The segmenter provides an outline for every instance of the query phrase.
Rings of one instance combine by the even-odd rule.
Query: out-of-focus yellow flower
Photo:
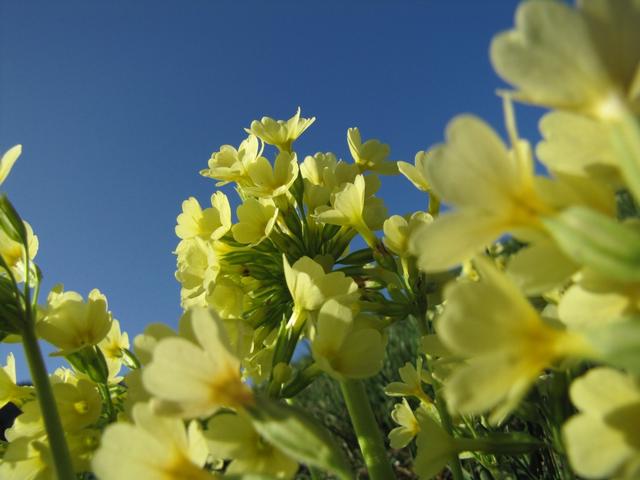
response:
[[[430,223],[434,220],[431,215],[427,213],[418,211],[412,214],[408,219],[398,215],[391,216],[384,222],[383,227],[384,236],[383,241],[384,245],[392,252],[402,257],[406,257],[410,255],[409,248],[409,239],[413,233],[423,226]]]
[[[299,169],[296,154],[285,151],[281,151],[276,158],[273,166],[266,158],[260,157],[246,168],[251,182],[249,185],[243,186],[242,190],[246,194],[261,198],[271,198],[286,194],[297,177]]]
[[[366,378],[374,375],[381,369],[384,357],[386,341],[379,331],[358,320],[354,315],[351,307],[342,303],[336,299],[329,299],[323,304],[318,313],[315,332],[311,341],[311,349],[316,365],[330,375],[339,379],[346,378]]]
[[[262,149],[260,143],[255,135],[249,135],[249,137],[243,141],[237,149],[230,145],[223,145],[218,152],[213,153],[208,163],[208,169],[201,170],[200,174],[207,177],[219,180],[216,186],[221,186],[231,182],[238,182],[241,186],[248,180],[247,167],[254,162],[262,153]]]
[[[60,349],[56,355],[67,355],[88,346],[96,345],[103,340],[111,328],[112,322],[112,317],[108,309],[106,297],[96,288],[89,293],[86,303],[80,294],[72,291],[63,292],[63,286],[57,285],[49,294],[43,317],[36,323],[36,330],[39,336]]]
[[[252,198],[247,198],[237,209],[238,223],[232,226],[232,231],[234,238],[237,242],[245,244],[256,245],[268,237],[276,223],[279,211],[272,201],[266,200],[259,200]]]
[[[5,180],[9,174],[14,164],[21,154],[22,152],[22,145],[15,145],[4,153],[0,159],[0,184],[2,184]]]
[[[183,212],[177,218],[177,225],[175,229],[176,235],[182,239],[190,239],[196,237],[200,237],[206,240],[209,239],[217,240],[226,234],[230,229],[232,224],[230,207],[228,199],[224,193],[220,192],[215,192],[211,198],[211,208],[202,209],[197,199],[191,197],[183,202],[182,207]]]
[[[362,143],[361,136],[358,128],[349,128],[347,135],[347,139],[350,152],[361,173],[368,170],[384,175],[394,175],[398,173],[398,167],[396,162],[388,160],[390,149],[389,145],[381,143],[378,139],[371,139]]]
[[[6,366],[5,366],[0,369],[0,408],[4,407],[7,403],[11,402],[19,406],[32,395],[33,389],[32,387],[19,386],[16,383],[16,374],[15,359],[12,353],[8,353]]]
[[[213,458],[232,460],[225,472],[230,475],[253,474],[266,475],[271,478],[282,479],[288,479],[293,478],[299,467],[298,463],[261,437],[244,415],[240,415],[229,412],[222,412],[209,420],[205,434],[208,445]]]
[[[522,101],[604,117],[611,116],[617,98],[625,98],[637,104],[640,86],[638,66],[640,59],[637,47],[640,42],[640,4],[634,0],[607,1],[603,0],[581,1],[577,10],[561,2],[538,1],[522,2],[516,13],[516,29],[496,35],[491,46],[491,58],[495,69],[504,78],[519,89],[513,96]]]
[[[415,156],[414,166],[407,162],[401,161],[397,162],[399,171],[417,188],[422,191],[427,192],[431,189],[430,188],[427,171],[427,160],[428,152],[420,151]]]
[[[126,332],[121,332],[119,321],[113,318],[111,329],[106,336],[98,345],[106,360],[109,372],[109,381],[113,383],[118,383],[123,379],[117,376],[121,369],[123,362],[123,349],[130,349],[129,338]]]
[[[475,264],[481,278],[479,282],[462,281],[448,286],[444,293],[446,306],[437,326],[437,333],[444,344],[452,353],[467,358],[466,363],[454,371],[445,382],[444,391],[451,411],[460,414],[478,414],[491,410],[490,422],[500,423],[517,405],[543,370],[558,360],[571,357],[584,358],[594,354],[585,338],[580,333],[555,327],[545,322],[511,282],[484,258],[477,258]]]
[[[148,404],[137,404],[133,409],[134,424],[120,422],[107,427],[102,438],[101,444],[92,461],[93,471],[102,480],[116,480],[137,478],[142,479],[185,480],[209,480],[220,477],[208,473],[204,468],[208,453],[202,432],[196,421],[192,421],[186,430],[182,420],[155,415]]]
[[[241,380],[240,361],[233,353],[221,319],[210,310],[195,308],[187,312],[198,344],[192,342],[183,338],[173,337],[161,339],[153,350],[153,359],[143,372],[144,387],[157,399],[159,408],[163,407],[163,402],[169,401],[172,409],[179,407],[176,411],[167,412],[187,418],[204,417],[213,413],[221,407],[240,408],[253,403],[253,393]]]
[[[294,141],[315,121],[315,117],[305,118],[300,117],[301,111],[299,107],[294,116],[287,120],[275,120],[269,117],[263,117],[260,121],[254,120],[251,124],[249,129],[245,129],[247,132],[256,136],[266,143],[275,146],[282,151],[291,151],[291,146]]]
[[[426,404],[430,404],[431,400],[426,394],[423,389],[422,383],[431,383],[431,376],[428,371],[422,369],[423,358],[419,356],[416,367],[410,361],[398,370],[402,382],[392,382],[385,387],[385,394],[391,396],[413,396],[419,399]]]
[[[318,310],[326,300],[332,297],[343,298],[345,302],[354,299],[357,294],[358,288],[354,281],[340,272],[325,273],[322,266],[308,257],[303,257],[299,259],[291,266],[283,254],[284,271],[286,282],[294,302],[294,312],[292,317],[294,323],[300,319],[306,312]]]
[[[229,276],[224,276],[217,279],[211,292],[207,297],[207,303],[224,319],[240,319],[242,315],[245,302],[246,292],[239,283]]]
[[[579,413],[568,420],[563,427],[563,435],[570,463],[577,474],[588,479],[610,478],[635,479],[640,476],[640,433],[638,429],[638,422],[640,418],[640,386],[636,379],[615,370],[607,368],[595,368],[572,383],[570,390],[570,396]]]

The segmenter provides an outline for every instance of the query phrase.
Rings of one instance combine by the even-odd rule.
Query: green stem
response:
[[[342,392],[368,471],[370,480],[393,480],[395,476],[388,458],[383,437],[379,429],[368,398],[364,385],[362,381],[345,379],[340,382]]]
[[[439,389],[434,388],[435,394],[435,405],[440,417],[442,426],[447,433],[453,437],[453,429],[451,419],[445,403]],[[464,477],[458,453],[454,453],[451,457],[450,462],[450,467],[454,480],[463,480]]]
[[[32,318],[29,299],[27,298],[25,309],[25,320],[22,335],[22,340],[34,385],[36,389],[38,399],[41,409],[58,480],[73,480],[75,476],[69,452],[52,389],[38,342]]]

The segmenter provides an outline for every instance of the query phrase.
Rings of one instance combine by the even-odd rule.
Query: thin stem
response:
[[[342,392],[368,471],[370,480],[393,480],[395,476],[388,458],[383,437],[379,429],[368,398],[364,385],[362,381],[345,379],[340,382]]]
[[[73,480],[75,476],[69,452],[54,396],[35,332],[31,311],[29,295],[27,294],[25,305],[25,320],[22,333],[22,342],[24,347],[32,378],[36,391],[48,437],[56,473],[59,480]]]

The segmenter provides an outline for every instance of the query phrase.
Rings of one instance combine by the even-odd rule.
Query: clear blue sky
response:
[[[197,175],[220,144],[239,144],[250,121],[265,115],[287,119],[301,105],[304,116],[317,116],[317,121],[296,145],[300,157],[319,151],[332,151],[347,160],[346,129],[357,125],[365,138],[378,138],[392,146],[392,159],[412,161],[416,152],[442,140],[445,125],[456,113],[473,112],[502,130],[501,104],[493,92],[504,85],[493,72],[488,59],[488,45],[494,33],[512,27],[515,0],[382,1],[312,1],[116,0],[0,1],[0,151],[22,142],[23,154],[3,188],[39,236],[41,248],[37,260],[45,275],[45,291],[58,282],[84,295],[95,286],[106,294],[113,312],[133,338],[147,323],[160,321],[175,325],[180,314],[178,285],[174,278],[175,220],[183,200],[192,195],[206,203],[215,183]],[[404,213],[425,207],[425,198],[400,176],[388,182],[382,193],[392,213]],[[536,111],[518,107],[521,132],[536,139]],[[1,364],[9,347],[0,344]]]

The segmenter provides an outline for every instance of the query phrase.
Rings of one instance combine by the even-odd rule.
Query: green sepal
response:
[[[25,225],[20,216],[11,203],[6,195],[0,195],[0,226],[10,238],[23,244],[26,245],[27,241],[27,234]]]
[[[595,211],[579,206],[575,206],[567,209],[558,215],[544,219],[543,222],[559,246],[567,255],[578,263],[587,266],[609,278],[625,281],[640,281],[640,231]]]
[[[292,406],[262,397],[258,397],[254,406],[247,410],[255,429],[269,442],[276,446],[286,454],[300,462],[310,466],[314,466],[334,474],[340,479],[345,480],[354,478],[345,455],[337,445],[336,441],[324,427],[301,410]]]

